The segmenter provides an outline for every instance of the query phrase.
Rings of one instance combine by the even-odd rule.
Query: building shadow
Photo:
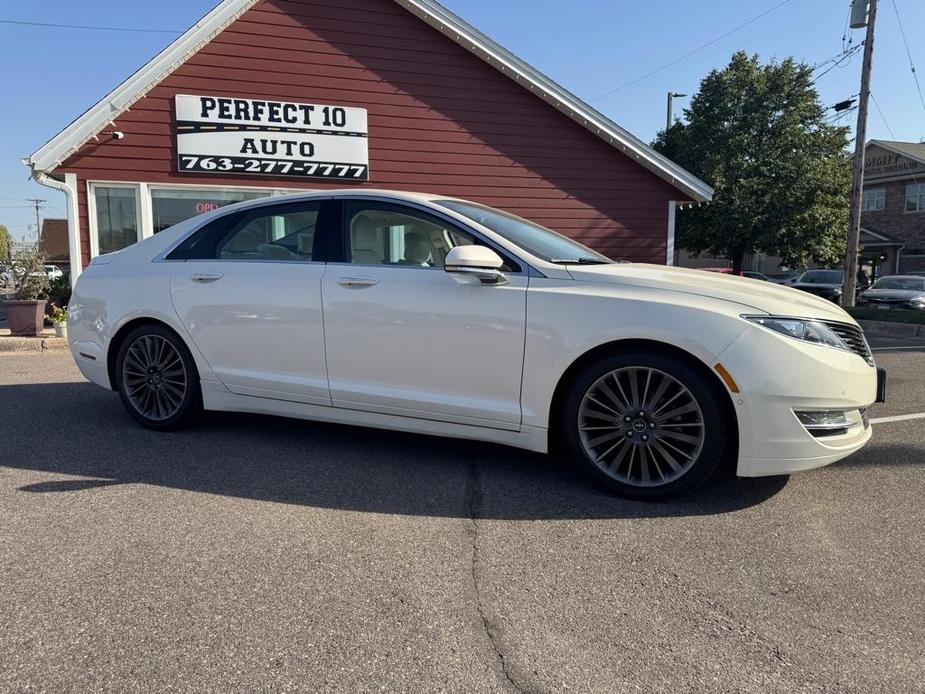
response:
[[[65,476],[20,487],[23,493],[75,492],[122,484],[145,484],[264,501],[352,511],[440,517],[470,517],[524,520],[700,516],[741,510],[769,499],[785,486],[787,477],[746,480],[722,478],[679,500],[663,503],[628,502],[601,490],[565,460],[497,445],[253,415],[207,413],[198,425],[180,432],[160,433],[140,428],[125,412],[117,395],[87,383],[0,386],[0,402],[5,403],[2,466]]]

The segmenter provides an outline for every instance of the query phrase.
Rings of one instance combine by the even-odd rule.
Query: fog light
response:
[[[820,436],[835,435],[847,432],[851,424],[845,411],[831,410],[794,410],[795,415],[807,431],[814,436]]]

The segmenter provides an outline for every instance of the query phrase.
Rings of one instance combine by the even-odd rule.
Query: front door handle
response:
[[[194,273],[191,275],[191,279],[196,282],[211,282],[216,281],[222,278],[224,276],[220,273]]]
[[[352,277],[342,277],[337,280],[339,285],[350,288],[362,288],[374,286],[378,284],[379,280],[374,278]]]

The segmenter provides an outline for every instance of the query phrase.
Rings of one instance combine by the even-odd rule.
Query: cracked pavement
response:
[[[497,446],[245,415],[214,415],[186,433],[159,434],[139,429],[123,411],[117,396],[85,383],[66,354],[0,354],[0,692],[400,691],[407,692],[925,692],[925,420],[880,424],[869,447],[841,464],[785,479],[719,480],[681,501],[654,505],[620,500],[598,490],[562,461]],[[876,354],[890,372],[890,402],[875,409],[874,417],[925,411],[925,350]]]

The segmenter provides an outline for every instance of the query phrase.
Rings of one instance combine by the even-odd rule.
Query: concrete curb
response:
[[[859,320],[859,324],[865,332],[910,337],[925,337],[925,325],[914,324],[883,321]]]
[[[44,331],[42,335],[35,337],[27,337],[11,336],[9,329],[0,329],[0,353],[7,352],[40,352],[64,350],[68,349],[67,337],[56,337],[53,331]]]

